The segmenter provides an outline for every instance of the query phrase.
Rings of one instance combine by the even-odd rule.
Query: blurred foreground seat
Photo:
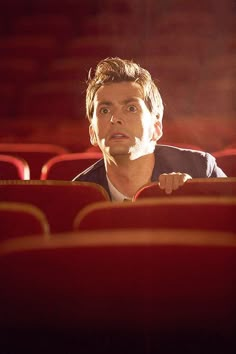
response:
[[[50,228],[47,220],[45,215],[40,209],[33,205],[27,203],[5,202],[0,202],[0,230],[1,228],[0,237],[0,241],[8,238],[12,238],[37,234],[41,237],[49,234]]]
[[[148,344],[149,353],[162,353],[191,352],[194,344],[194,353],[232,353],[232,346],[235,342],[236,309],[235,304],[236,262],[236,236],[229,232],[193,230],[167,230],[140,229],[123,230],[85,232],[56,235],[48,241],[34,237],[25,239],[9,240],[2,243],[0,251],[0,282],[1,286],[0,299],[0,326],[1,346],[11,352],[38,353],[36,346],[46,347],[57,353],[99,353],[102,347],[104,353],[145,353]]]
[[[22,181],[0,180],[0,201],[10,201],[27,203],[31,203],[41,209],[45,214],[48,220],[50,227],[52,233],[70,231],[73,227],[73,221],[79,210],[91,203],[101,201],[108,201],[109,198],[105,190],[99,185],[92,183],[81,182],[51,181]]]

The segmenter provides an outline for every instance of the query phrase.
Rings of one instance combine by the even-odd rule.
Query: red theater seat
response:
[[[80,86],[80,82],[73,80],[56,80],[54,81],[50,81],[32,84],[24,92],[17,108],[18,114],[25,116],[34,116],[39,115],[47,117],[49,116],[54,117],[63,118],[67,116],[69,119],[78,118],[85,116],[84,103],[84,99],[82,95],[82,89]]]
[[[0,251],[0,309],[1,347],[4,348],[4,333],[8,333],[7,349],[11,352],[19,352],[20,347],[34,348],[38,343],[52,346],[54,352],[64,353],[69,352],[98,353],[97,346],[101,349],[99,336],[105,339],[105,353],[117,353],[117,348],[122,348],[124,353],[145,353],[148,345],[151,353],[167,353],[186,352],[193,352],[210,353],[232,353],[228,345],[235,340],[234,334],[236,314],[234,285],[236,281],[236,238],[231,233],[215,231],[163,230],[144,229],[84,232],[56,235],[47,241],[34,237],[3,242]],[[127,340],[132,336],[135,340],[133,344]],[[139,343],[139,351],[134,350]],[[16,335],[18,340],[13,340]]]
[[[213,154],[216,159],[217,163],[224,171],[227,175],[229,177],[236,177],[236,148],[230,148],[228,149],[223,149],[214,153]]]
[[[36,35],[28,34],[30,35],[11,34],[13,35],[6,36],[0,39],[0,49],[1,57],[11,57],[17,59],[36,59],[38,62],[43,63],[48,62],[59,54],[59,44],[58,40],[48,35]]]
[[[8,155],[4,155],[0,154],[0,178],[1,180],[12,179],[29,180],[30,178],[30,170],[29,166],[27,162],[21,158]]]
[[[172,192],[171,196],[229,196],[233,195],[236,196],[236,178],[232,178],[226,177],[228,178],[195,178],[187,181],[183,186]],[[165,191],[160,189],[158,182],[153,182],[142,187],[137,191],[133,199],[134,201],[138,199],[148,198],[152,198],[167,197]]]
[[[42,168],[41,176],[41,180],[71,180],[78,174],[86,169],[97,161],[102,157],[101,153],[97,152],[91,153],[85,152],[83,153],[78,153],[66,154],[59,156],[53,158],[46,162]]]
[[[73,227],[73,221],[79,210],[91,203],[101,201],[108,201],[109,198],[105,190],[99,185],[92,183],[81,182],[51,181],[6,181],[0,180],[0,201],[13,201],[33,204],[42,210],[45,214],[48,220],[50,227],[52,233],[70,231]]]
[[[44,35],[51,36],[60,39],[60,40],[68,38],[74,36],[74,28],[72,19],[68,16],[64,15],[63,13],[59,14],[44,14],[32,13],[34,14],[21,16],[17,18],[11,26],[11,30],[15,33],[23,34]]]
[[[0,153],[6,154],[17,157],[22,158],[27,162],[30,168],[30,179],[40,179],[40,175],[42,167],[46,161],[53,157],[61,154],[68,153],[68,150],[65,148],[57,145],[51,144],[17,143],[0,143]]]
[[[10,82],[6,82],[0,83],[0,95],[1,99],[0,102],[0,118],[5,117],[13,117],[16,111],[16,107],[18,100],[18,92],[17,85],[12,81]]]
[[[22,90],[28,84],[34,80],[38,80],[40,71],[40,66],[36,59],[17,59],[10,57],[0,58],[0,71],[1,83],[6,83],[11,84],[18,85],[18,90]]]
[[[37,234],[41,237],[49,234],[50,228],[46,217],[42,211],[34,205],[26,203],[6,202],[0,202],[0,223],[1,227],[0,240],[1,242],[5,239],[26,236]]]
[[[70,56],[56,59],[49,65],[46,75],[49,80],[77,80],[82,81],[87,79],[89,71],[91,67],[95,68],[97,64],[101,59],[92,55],[87,55],[89,56],[73,57]]]
[[[236,209],[236,197],[204,197],[191,196],[187,197],[169,197],[157,199],[147,199],[134,202],[118,203],[98,203],[88,206],[79,212],[76,217],[74,223],[75,230],[91,230],[108,229],[112,230],[120,228],[156,228],[160,229],[165,228],[193,229],[206,230],[236,231],[235,217]]]
[[[102,59],[102,53],[106,53],[105,57],[107,56],[111,56],[112,52],[112,46],[113,48],[111,41],[108,41],[108,37],[107,36],[105,41],[103,37],[101,37],[97,38],[93,36],[86,36],[79,38],[81,37],[74,38],[70,40],[65,48],[65,55],[68,57],[94,56]]]

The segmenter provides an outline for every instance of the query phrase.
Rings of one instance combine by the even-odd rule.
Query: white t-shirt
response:
[[[127,200],[131,201],[132,199],[128,197],[123,194],[118,190],[116,189],[109,179],[107,175],[106,176],[108,181],[108,185],[111,195],[112,201],[122,201]]]

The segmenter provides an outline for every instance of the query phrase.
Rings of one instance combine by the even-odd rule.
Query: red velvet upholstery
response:
[[[196,195],[209,196],[227,196],[236,195],[236,178],[194,178],[196,179],[189,180],[180,188],[172,192],[171,196],[188,196],[193,195],[198,196]],[[142,187],[135,193],[134,200],[145,198],[154,198],[165,197],[167,196],[165,192],[159,188],[158,182],[153,182]]]
[[[49,234],[50,228],[47,220],[43,212],[38,208],[31,204],[10,202],[0,202],[0,222],[1,228],[0,239],[1,241],[8,238],[27,236],[37,234],[41,236]]]
[[[100,159],[102,156],[102,154],[98,152],[99,153],[78,153],[66,154],[59,156],[53,158],[46,162],[42,169],[41,176],[41,180],[71,180],[78,174]]]
[[[109,198],[104,189],[98,185],[91,183],[45,181],[34,181],[0,181],[0,200],[5,201],[11,201],[29,203],[33,204],[41,209],[45,213],[50,225],[51,232],[63,232],[72,230],[73,221],[78,211],[90,203],[109,200]]]
[[[28,164],[25,160],[21,158],[8,155],[4,155],[0,154],[0,179],[14,179],[29,180],[30,178],[30,169]]]
[[[169,197],[157,199],[147,199],[133,202],[120,203],[120,202],[108,204],[104,203],[98,203],[88,206],[78,213],[74,223],[75,229],[84,230],[90,230],[128,228],[171,228],[215,230],[232,231],[236,232],[235,216],[236,214],[236,197],[202,197],[190,196],[188,197]]]

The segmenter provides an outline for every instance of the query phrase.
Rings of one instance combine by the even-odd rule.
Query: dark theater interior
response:
[[[236,0],[0,0],[0,354],[91,354],[212,354],[232,354],[236,352],[236,132]],[[168,196],[153,183],[139,189],[130,203],[112,203],[105,189],[93,183],[73,182],[74,177],[102,158],[102,152],[90,143],[85,101],[88,76],[102,59],[116,57],[132,60],[150,72],[160,92],[164,104],[163,135],[157,143],[210,153],[228,177],[224,178],[194,178]]]

